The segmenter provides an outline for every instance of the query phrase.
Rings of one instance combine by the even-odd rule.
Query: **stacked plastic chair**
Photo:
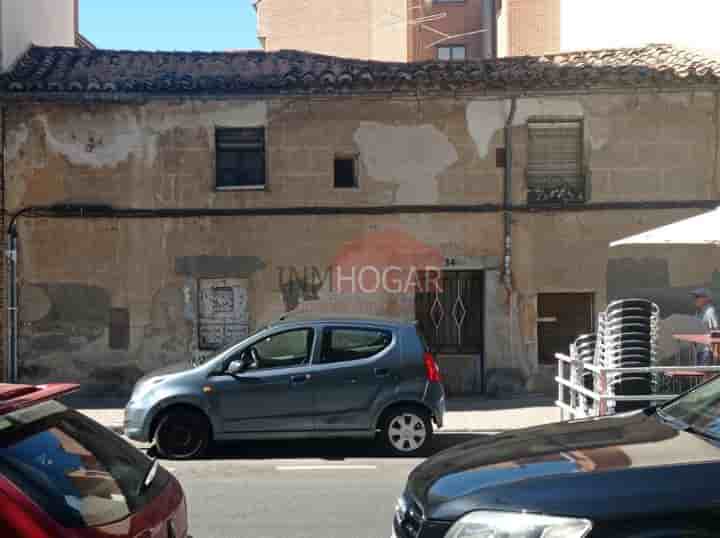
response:
[[[580,335],[573,343],[576,357],[581,360],[583,364],[591,364],[595,363],[596,357],[596,351],[598,338],[596,333]],[[582,369],[577,377],[582,377],[583,386],[591,391],[594,387],[594,380],[592,372]],[[580,405],[586,411],[593,407],[593,402],[588,398],[580,397],[580,402],[573,402]]]
[[[600,317],[595,357],[596,364],[609,368],[629,367],[650,367],[656,363],[659,310],[657,305],[645,299],[625,299],[611,302]],[[619,373],[608,373],[606,380],[608,386],[606,390],[618,396],[631,395],[652,394],[655,389],[655,377],[649,373]],[[614,412],[622,412],[647,407],[651,401],[617,402],[614,406]],[[609,412],[613,412],[611,401]]]

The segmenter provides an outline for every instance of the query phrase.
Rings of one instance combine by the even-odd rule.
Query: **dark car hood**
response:
[[[683,484],[698,491],[711,473],[720,473],[720,465],[715,463],[720,451],[715,445],[695,435],[677,430],[649,413],[639,412],[634,414],[555,424],[488,437],[460,445],[432,457],[413,471],[408,481],[408,493],[421,505],[427,518],[452,520],[469,511],[477,509],[525,510],[583,517],[603,517],[607,513],[617,513],[622,498],[650,494],[659,506],[671,501]],[[716,486],[713,495],[720,498],[720,492]]]

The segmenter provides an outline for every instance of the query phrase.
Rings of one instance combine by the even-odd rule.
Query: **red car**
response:
[[[0,384],[0,537],[10,538],[188,538],[187,507],[182,489],[176,479],[156,463],[115,434],[81,414],[68,408],[54,398],[76,391],[78,385],[61,384],[36,386]]]

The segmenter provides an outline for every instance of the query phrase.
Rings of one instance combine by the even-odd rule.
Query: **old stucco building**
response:
[[[67,48],[32,48],[0,85],[3,108],[6,213],[26,212],[18,220],[19,352],[22,381],[81,380],[92,391],[124,393],[141,373],[171,362],[211,353],[211,349],[291,310],[359,312],[420,319],[439,356],[447,384],[453,392],[541,390],[550,384],[552,351],[592,325],[593,314],[615,294],[662,286],[677,289],[710,282],[718,260],[707,254],[702,264],[689,264],[687,250],[641,255],[607,249],[609,241],[713,207],[718,199],[719,63],[667,46],[482,62],[403,64],[369,63],[286,51],[204,54],[89,51]],[[439,264],[443,270],[443,289],[422,288],[423,274]]]

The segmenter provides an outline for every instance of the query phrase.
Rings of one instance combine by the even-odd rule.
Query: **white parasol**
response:
[[[720,207],[715,210],[632,236],[612,242],[609,246],[614,247],[624,245],[720,245]]]

